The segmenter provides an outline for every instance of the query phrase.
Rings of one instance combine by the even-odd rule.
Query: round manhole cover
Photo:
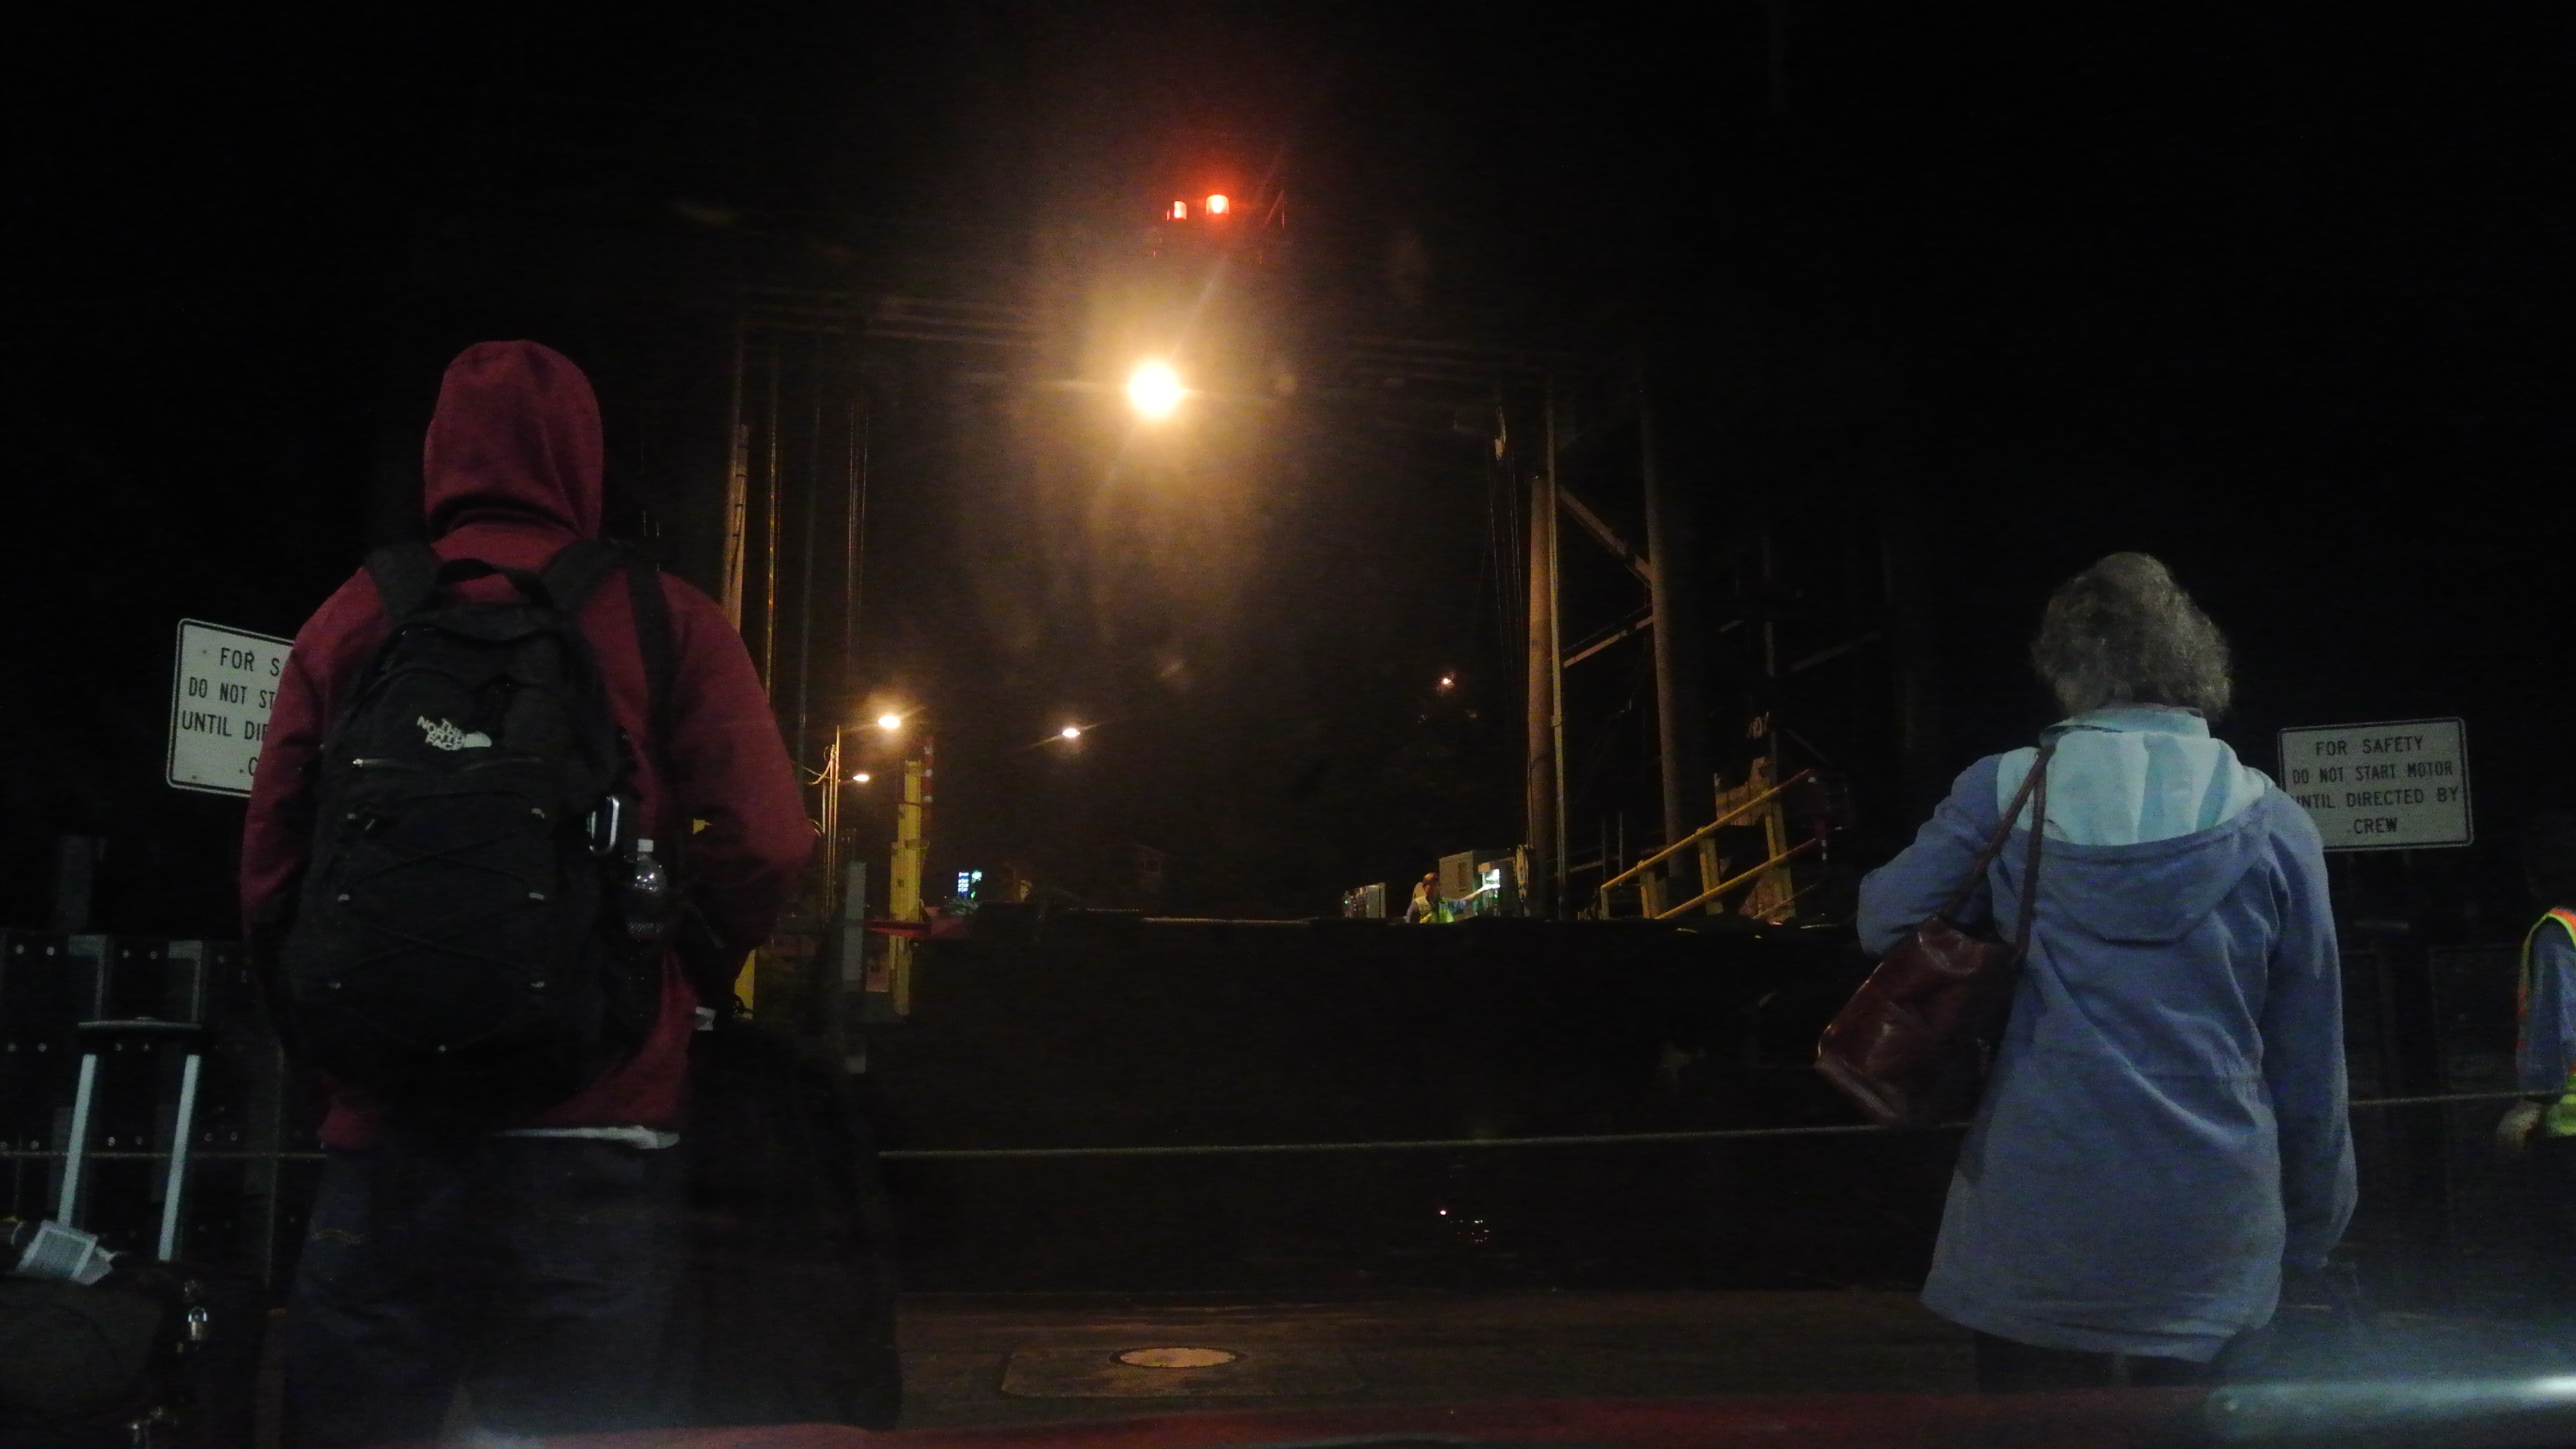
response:
[[[1151,1347],[1125,1351],[1116,1356],[1119,1361],[1132,1366],[1161,1369],[1187,1369],[1213,1367],[1237,1361],[1241,1355],[1221,1349],[1197,1347]]]

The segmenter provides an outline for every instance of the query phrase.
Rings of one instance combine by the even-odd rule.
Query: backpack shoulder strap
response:
[[[368,554],[365,566],[387,615],[398,622],[431,605],[437,593],[441,561],[428,544],[419,541],[382,546]]]
[[[656,560],[630,546],[620,550],[648,693],[648,743],[665,787],[676,798],[677,782],[670,767],[678,654],[676,635]],[[675,820],[673,838],[661,844],[660,852],[675,873],[680,913],[673,944],[683,972],[702,1005],[727,1018],[740,1009],[732,986],[740,955],[728,948],[691,893],[687,865],[690,824],[682,818]]]
[[[614,545],[599,539],[583,538],[568,544],[549,561],[540,576],[548,601],[554,609],[567,616],[577,614],[591,592],[620,560],[623,551]]]
[[[648,723],[653,735],[652,745],[667,766],[673,718],[673,698],[677,668],[677,644],[668,604],[660,584],[658,563],[637,549],[619,549],[628,585],[630,607],[639,644],[648,692]]]

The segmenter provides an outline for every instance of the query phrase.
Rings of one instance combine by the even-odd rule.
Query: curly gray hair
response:
[[[2157,559],[2143,553],[2127,552],[2107,556],[2063,583],[2049,599],[2030,654],[2033,665],[2069,716],[2119,703],[2188,707],[2214,719],[2226,713],[2232,696],[2229,649],[2224,636]]]

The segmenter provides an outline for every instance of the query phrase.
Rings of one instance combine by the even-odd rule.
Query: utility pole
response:
[[[1553,392],[1548,392],[1544,466],[1530,470],[1526,691],[1525,816],[1530,879],[1522,883],[1532,916],[1551,917],[1561,914],[1563,871],[1561,751],[1562,747],[1561,675],[1556,622],[1557,509]]]
[[[1653,571],[1649,580],[1664,843],[1681,840],[1692,830],[1711,778],[1704,749],[1695,560],[1695,531],[1690,507],[1663,485],[1651,390],[1641,370],[1636,385],[1648,552]],[[1668,879],[1680,877],[1674,899],[1689,900],[1717,880],[1689,881],[1695,866],[1685,857],[1665,866]]]

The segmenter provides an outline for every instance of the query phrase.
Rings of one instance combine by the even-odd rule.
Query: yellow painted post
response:
[[[1749,918],[1778,925],[1794,917],[1795,886],[1789,869],[1784,864],[1765,871],[1753,886],[1741,910]],[[1766,859],[1777,859],[1787,848],[1786,822],[1781,802],[1775,798],[1758,811],[1764,832]],[[1758,757],[1753,762],[1747,789],[1755,795],[1772,788],[1772,770],[1768,758]]]
[[[1732,787],[1726,785],[1723,774],[1714,776],[1716,816],[1722,819],[1743,808],[1766,788],[1767,759],[1757,758],[1749,768],[1746,784]],[[1715,835],[1702,838],[1698,846],[1703,888],[1730,878],[1729,861],[1719,854]],[[1723,900],[1712,900],[1704,909],[1710,915],[1724,914]]]
[[[917,922],[924,919],[921,892],[925,856],[930,770],[926,750],[922,759],[904,761],[902,792],[897,812],[898,834],[893,846],[889,875],[889,912],[895,921]],[[892,1008],[898,1016],[908,1015],[911,1002],[912,940],[897,935],[887,940],[887,959],[892,991]]]

